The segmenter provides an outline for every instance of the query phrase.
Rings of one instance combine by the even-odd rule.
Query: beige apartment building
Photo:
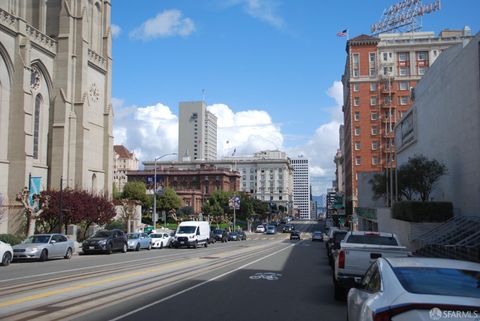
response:
[[[99,193],[111,193],[113,152],[111,90],[111,68],[112,64],[110,18],[111,5],[109,0],[59,0],[37,1],[1,0],[0,5],[0,192],[4,200],[3,209],[7,213],[0,222],[0,233],[7,231],[14,233],[18,230],[22,219],[22,211],[14,197],[32,181],[37,192],[49,188],[59,190],[60,186],[81,189]]]
[[[343,163],[345,190],[345,199],[347,214],[351,214],[358,201],[358,175],[362,173],[383,172],[387,169],[394,169],[396,165],[393,129],[395,125],[409,109],[412,104],[411,96],[417,83],[440,55],[442,51],[471,37],[469,28],[465,26],[465,30],[444,30],[437,36],[432,32],[420,32],[381,34],[375,36],[361,35],[349,40],[346,47],[347,55],[344,74],[342,78],[344,94],[344,146],[340,149],[343,155]]]
[[[137,171],[139,168],[139,161],[136,156],[134,152],[130,152],[125,146],[121,145],[114,145],[113,166],[113,184],[115,185],[117,192],[122,192],[124,187],[128,180],[127,173],[129,171]]]

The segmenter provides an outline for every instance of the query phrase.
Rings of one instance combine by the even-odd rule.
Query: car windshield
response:
[[[321,236],[322,233],[320,232],[314,232],[314,235],[317,236]]]
[[[346,241],[347,243],[368,244],[382,245],[391,246],[398,246],[398,243],[395,238],[391,236],[369,235],[350,235],[350,236]]]
[[[190,234],[195,232],[196,228],[196,226],[180,226],[177,231],[177,233],[182,234]]]
[[[163,236],[160,234],[150,234],[150,236],[148,237],[153,238],[160,238]]]
[[[28,237],[23,243],[27,244],[34,243],[48,243],[50,238],[50,235],[35,235]]]
[[[335,242],[339,242],[344,239],[344,238],[347,233],[347,231],[342,231],[338,232],[335,232],[334,234],[334,238]]]
[[[401,267],[392,269],[406,291],[418,294],[424,294],[467,297],[480,298],[480,271],[466,270],[447,268],[429,268],[407,267]]]
[[[216,229],[212,232],[215,234],[222,234],[223,232],[224,231],[220,229]]]
[[[108,237],[112,235],[112,231],[97,231],[94,235],[93,237],[96,238],[101,238]]]
[[[140,236],[140,234],[136,233],[131,233],[133,234],[128,234],[127,237],[129,239],[138,239]]]

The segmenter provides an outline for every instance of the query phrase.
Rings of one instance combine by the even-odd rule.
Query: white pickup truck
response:
[[[355,285],[355,281],[359,281],[372,263],[379,257],[404,257],[409,256],[410,252],[404,246],[400,246],[398,239],[395,234],[365,231],[353,231],[347,233],[340,244],[340,248],[335,255],[334,271],[335,299],[340,300],[344,299],[349,289]]]

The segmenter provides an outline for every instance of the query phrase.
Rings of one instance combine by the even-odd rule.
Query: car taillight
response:
[[[339,269],[343,269],[345,266],[345,252],[342,250],[341,250],[338,255],[338,267]]]

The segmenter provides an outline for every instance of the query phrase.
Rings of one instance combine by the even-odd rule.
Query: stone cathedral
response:
[[[113,138],[112,131],[113,112],[111,102],[111,80],[112,60],[110,20],[111,0],[0,0],[0,195],[2,204],[0,216],[0,233],[16,233],[19,229],[22,211],[15,197],[25,186],[31,186],[34,177],[36,190],[54,189],[59,190],[60,186],[110,194],[112,187]]]

